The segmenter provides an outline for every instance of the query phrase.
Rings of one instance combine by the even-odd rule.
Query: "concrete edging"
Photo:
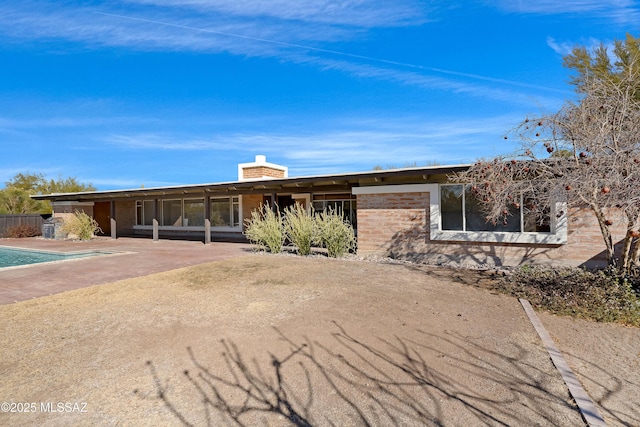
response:
[[[520,298],[519,300],[529,319],[542,341],[552,361],[558,370],[567,386],[571,395],[577,404],[581,414],[589,427],[606,427],[606,423],[597,408],[595,404],[584,389],[576,376],[567,363],[532,307],[528,300]]]

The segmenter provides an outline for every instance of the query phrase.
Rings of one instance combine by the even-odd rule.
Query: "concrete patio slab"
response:
[[[0,239],[0,246],[67,253],[71,252],[95,250],[113,252],[118,254],[17,267],[0,268],[0,305],[7,304],[81,288],[115,281],[239,256],[252,252],[251,245],[242,243],[216,242],[206,245],[201,242],[174,240],[162,240],[154,242],[150,239],[136,238],[99,238],[86,242],[46,240],[41,238],[30,238],[26,239]]]

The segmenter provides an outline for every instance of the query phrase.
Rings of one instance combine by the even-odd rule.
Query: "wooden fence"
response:
[[[26,224],[34,227],[41,231],[42,227],[45,220],[51,216],[50,214],[11,214],[9,215],[0,215],[0,238],[4,237],[7,230],[20,225]]]

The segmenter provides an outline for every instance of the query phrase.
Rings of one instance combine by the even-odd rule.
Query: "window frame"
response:
[[[186,198],[182,199],[182,218],[183,228],[196,227],[203,228],[205,219],[205,197],[197,197],[195,198]],[[192,218],[187,216],[186,208],[187,204],[195,204],[193,202],[202,204],[201,216],[202,214],[202,225],[184,225],[186,223],[188,224]]]
[[[184,206],[182,198],[169,198],[165,199],[160,199],[160,212],[159,225],[163,227],[184,228]],[[170,216],[165,210],[165,204],[170,204],[173,202],[179,202],[180,206],[180,212],[178,216],[172,224],[165,224],[166,221],[171,221],[171,218],[165,218],[165,216]],[[179,221],[180,225],[174,225]]]
[[[188,197],[184,198],[168,196],[170,197],[157,199],[159,207],[158,218],[158,229],[163,230],[178,230],[205,231],[205,225],[184,225],[185,215],[185,203],[191,201],[202,201],[203,205],[203,214],[206,220],[205,209],[206,197]],[[242,200],[242,195],[210,197],[210,202],[216,199],[227,199],[232,222],[232,226],[227,225],[221,226],[210,226],[211,231],[222,232],[241,232],[243,219]],[[180,225],[164,225],[164,202],[180,201],[181,209],[181,213],[180,217],[181,221]],[[134,229],[143,230],[149,230],[153,229],[153,224],[144,224],[145,204],[150,199],[138,199],[135,203],[135,213],[136,217],[135,222]]]
[[[241,196],[230,196],[210,197],[210,209],[212,212],[211,205],[214,201],[226,200],[229,208],[229,214],[230,224],[226,225],[211,226],[211,230],[221,231],[232,230],[230,231],[241,230],[242,228],[242,219],[241,200]],[[237,219],[235,216],[234,207],[237,206]]]
[[[466,231],[466,212],[464,201],[464,184],[456,184],[442,183],[440,184],[431,184],[432,188],[430,192],[431,219],[430,236],[431,240],[470,242],[540,244],[558,245],[567,243],[567,204],[563,201],[557,201],[550,206],[550,232],[532,232],[522,231],[524,226],[524,211],[520,209],[520,231]],[[463,230],[442,230],[441,199],[441,186],[463,185],[463,201],[462,205],[463,223]],[[562,215],[557,215],[562,212]]]
[[[525,205],[525,196],[521,194],[519,200],[518,200],[520,208],[512,208],[515,214],[510,216],[510,221],[514,221],[511,226],[517,225],[519,230],[469,230],[468,228],[471,223],[467,219],[470,210],[467,203],[468,189],[468,184],[448,183],[439,185],[439,192],[441,205],[442,207],[442,190],[446,187],[460,187],[462,191],[459,197],[461,201],[462,230],[452,229],[444,229],[443,225],[444,221],[444,215],[441,214],[440,219],[440,229],[444,231],[484,232],[505,233],[538,233],[547,234],[551,233],[551,229],[548,231],[526,231],[527,218],[525,215],[525,211],[523,208]],[[551,215],[549,212],[549,227],[551,224]],[[517,218],[517,224],[515,222]]]
[[[312,212],[315,214],[325,211],[329,206],[329,204],[340,204],[340,209],[337,209],[352,226],[355,229],[357,229],[357,199],[354,194],[344,193],[315,193],[311,199],[310,204]],[[316,205],[322,203],[322,209],[318,209]],[[348,209],[345,209],[345,204],[348,204]]]

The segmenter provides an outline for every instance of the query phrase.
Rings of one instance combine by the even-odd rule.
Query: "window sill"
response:
[[[469,242],[503,243],[514,244],[536,244],[559,245],[567,243],[566,235],[550,233],[523,233],[501,232],[475,232],[432,230],[430,234],[430,239],[434,241]]]

